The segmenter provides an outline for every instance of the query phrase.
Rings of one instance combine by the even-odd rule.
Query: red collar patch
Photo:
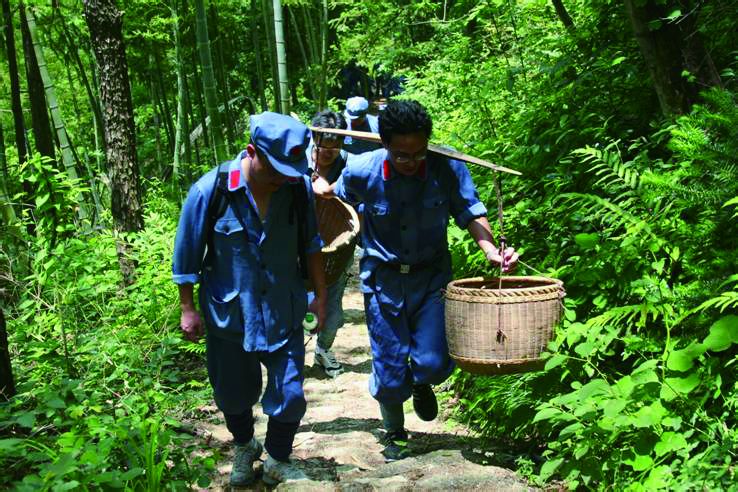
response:
[[[382,174],[385,181],[391,178],[391,168],[389,160],[384,159],[383,163]]]
[[[229,178],[229,188],[232,190],[236,188],[240,185],[241,170],[239,169],[234,169],[230,171]]]

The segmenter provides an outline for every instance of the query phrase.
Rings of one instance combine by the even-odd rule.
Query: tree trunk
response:
[[[688,1],[680,1],[682,11],[688,14],[671,20],[666,20],[669,13],[665,6],[654,0],[639,2],[635,0],[625,0],[625,7],[656,91],[663,114],[666,116],[688,112],[697,97],[700,87],[722,86],[720,78],[709,54],[705,49],[696,26],[696,21],[699,11]],[[695,84],[682,74],[689,71],[695,78]]]
[[[144,229],[139,172],[137,158],[133,109],[127,63],[122,32],[122,13],[117,9],[114,0],[83,0],[84,11],[100,73],[100,92],[103,109],[104,124],[107,149],[106,153],[111,182],[111,205],[115,228],[121,232],[134,232]],[[117,246],[119,261],[125,285],[130,285],[134,282],[135,264],[128,256],[129,246],[120,240]]]
[[[61,151],[63,164],[68,177],[72,180],[77,180],[78,178],[73,151],[67,135],[66,130],[56,96],[55,90],[36,31],[35,17],[30,9],[27,13],[27,23],[28,29],[33,45],[41,78],[42,78],[46,97]],[[77,198],[79,206],[77,213],[79,220],[83,227],[87,227],[86,222],[89,216],[85,200],[81,193],[78,193]]]
[[[268,106],[266,100],[264,89],[261,43],[259,33],[259,22],[255,21],[251,23],[252,42],[254,49],[255,60],[256,64],[257,80],[259,95],[259,99],[262,111],[268,111]],[[256,0],[252,0],[250,2],[252,19],[256,19],[257,15],[257,11]]]
[[[215,4],[211,1],[210,8],[212,15],[212,21],[210,25],[212,26],[214,40],[211,44],[211,52],[214,48],[217,62],[217,81],[220,86],[224,109],[223,114],[223,119],[225,123],[226,141],[226,151],[230,156],[234,151],[233,147],[235,140],[235,127],[233,119],[234,115],[231,111],[230,104],[231,97],[225,67],[226,65],[223,57],[224,45],[224,37],[218,30],[218,16]]]
[[[2,169],[2,177],[0,180],[0,217],[5,225],[13,224],[17,219],[11,198],[8,192],[7,185],[9,178],[5,153],[5,146],[4,135],[1,122],[0,125],[0,169]]]
[[[305,77],[307,89],[306,91],[311,99],[315,100],[315,92],[310,61],[307,55],[300,31],[300,29],[293,12],[293,8],[286,7],[295,37],[297,41],[299,50],[302,58],[305,71]],[[296,81],[294,85],[297,85]]]
[[[222,127],[218,110],[216,82],[212,64],[212,60],[204,0],[195,0],[196,13],[197,19],[197,43],[202,69],[202,78],[207,112],[210,119],[210,133],[212,138],[216,164],[224,161],[227,157],[227,153],[225,147]]]
[[[180,180],[180,150],[186,125],[185,102],[186,93],[185,86],[184,61],[183,63],[179,23],[178,4],[178,0],[173,0],[171,6],[173,21],[173,30],[175,49],[176,68],[177,76],[177,112],[173,159],[172,177],[174,183],[179,184]]]
[[[571,31],[575,30],[575,26],[572,19],[569,14],[564,5],[562,0],[552,0],[556,13],[558,17],[567,30]]]
[[[16,394],[16,390],[12,370],[8,345],[8,338],[6,324],[2,309],[0,307],[0,399],[7,401]]]
[[[327,48],[328,26],[328,17],[329,13],[327,0],[323,0],[322,5],[323,6],[321,20],[321,60],[319,88],[319,109],[326,108],[327,90],[326,76],[327,68]]]
[[[162,74],[167,68],[162,66],[161,59],[158,48],[152,45],[152,50],[154,57],[155,67],[154,74],[155,72],[159,96],[159,100],[162,107],[161,116],[165,126],[167,137],[168,148],[170,152],[173,150],[174,134],[174,126],[171,112],[169,106],[167,93]]]
[[[274,100],[274,111],[279,111],[281,101],[279,91],[280,93],[276,51],[274,40],[274,24],[272,20],[272,7],[268,0],[262,0],[262,12],[265,28],[265,40],[266,38],[269,54],[268,58],[272,77],[272,85]]]
[[[19,6],[21,22],[21,29],[25,59],[26,72],[28,93],[31,107],[31,118],[36,150],[42,155],[54,161],[55,157],[55,148],[48,115],[44,87],[29,30],[25,7],[22,2]]]
[[[15,141],[17,149],[19,169],[25,163],[28,152],[28,145],[20,93],[21,93],[14,37],[14,31],[10,6],[8,0],[0,0],[3,12],[3,22],[5,33],[5,41],[8,64],[8,73],[11,89],[11,107],[13,115]],[[33,211],[33,190],[30,181],[23,180],[22,184],[24,195],[24,202],[29,211]],[[30,236],[35,234],[35,226],[31,220],[27,225],[27,232]]]
[[[93,92],[93,90],[78,51],[64,21],[65,17],[60,13],[59,17],[61,25],[61,36],[64,41],[65,47],[65,52],[70,56],[74,63],[78,79],[80,80],[84,88],[88,98],[88,102],[93,113],[93,117],[97,134],[94,138],[102,140],[104,137],[104,130],[102,124],[102,115],[100,107],[100,102]],[[104,141],[101,146],[104,147]]]
[[[275,35],[275,41],[278,71],[278,76],[280,91],[280,109],[283,114],[289,114],[290,110],[289,89],[287,74],[287,66],[285,45],[283,20],[281,0],[273,0],[274,29]]]

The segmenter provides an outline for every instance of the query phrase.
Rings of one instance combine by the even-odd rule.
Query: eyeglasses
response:
[[[412,156],[405,154],[395,154],[394,152],[390,151],[392,157],[394,162],[401,165],[408,164],[412,161],[417,162],[421,162],[427,159],[427,155],[426,151],[416,154]]]
[[[327,147],[318,145],[316,147],[319,151],[324,152],[338,152],[342,150],[342,148],[340,145],[336,147]]]

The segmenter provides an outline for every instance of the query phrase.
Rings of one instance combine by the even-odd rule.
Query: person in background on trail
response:
[[[364,202],[365,208],[362,231],[364,252],[361,260],[360,275],[373,360],[369,386],[370,393],[379,403],[384,427],[386,431],[383,454],[388,462],[409,457],[408,436],[404,426],[403,402],[412,397],[414,410],[420,419],[429,421],[437,417],[438,407],[432,387],[446,380],[455,367],[448,353],[444,321],[444,304],[442,290],[452,278],[451,260],[447,242],[447,227],[451,215],[459,227],[467,229],[491,264],[501,265],[504,272],[513,269],[519,256],[512,247],[501,251],[494,245],[485,207],[481,202],[465,164],[427,151],[433,123],[422,105],[414,101],[390,101],[379,117],[379,130],[384,148],[365,154],[349,163],[334,186],[321,179],[313,181],[314,192],[321,197],[337,196],[350,203]]]
[[[327,315],[324,326],[317,338],[315,349],[315,362],[321,366],[328,377],[335,378],[343,372],[343,368],[331,350],[338,330],[344,323],[342,301],[348,277],[348,272],[344,271],[336,282],[327,287]],[[348,154],[342,149],[343,137],[334,134],[312,132],[312,144],[309,150],[309,167],[313,176],[319,176],[331,183],[336,181],[346,165]],[[343,115],[327,110],[316,114],[311,123],[312,127],[346,129],[347,125]],[[311,292],[308,299],[315,295]]]
[[[378,120],[377,116],[368,114],[369,102],[363,97],[356,96],[347,99],[344,114],[349,123],[348,130],[376,133],[379,132]],[[347,135],[344,140],[344,149],[351,154],[360,154],[381,148],[380,144],[354,138]]]
[[[326,294],[321,247],[305,153],[310,135],[308,127],[288,116],[266,112],[250,117],[250,144],[233,160],[222,164],[199,179],[191,188],[183,205],[175,242],[173,261],[173,281],[178,284],[181,307],[181,327],[186,338],[195,342],[207,330],[207,368],[217,406],[224,414],[226,425],[233,436],[235,450],[230,482],[233,487],[247,485],[254,480],[253,462],[262,455],[263,446],[254,436],[254,417],[251,409],[259,400],[262,384],[261,365],[266,366],[268,382],[262,400],[263,412],[269,416],[264,446],[268,454],[263,470],[263,479],[267,484],[307,478],[289,459],[297,429],[307,407],[303,391],[304,337],[302,322],[308,306],[303,282],[308,272],[317,294],[310,308],[318,317],[318,331],[326,319]],[[204,315],[204,324],[195,306],[192,286],[199,282],[199,307]]]

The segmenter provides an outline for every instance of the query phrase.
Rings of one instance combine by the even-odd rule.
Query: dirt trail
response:
[[[438,419],[432,422],[423,422],[415,416],[410,400],[405,405],[406,427],[410,433],[410,447],[413,457],[386,465],[381,454],[381,423],[377,402],[368,394],[368,378],[371,371],[371,357],[361,295],[354,279],[347,288],[344,298],[345,324],[338,334],[334,347],[337,358],[344,366],[345,372],[336,379],[328,379],[313,362],[314,338],[307,344],[304,388],[308,406],[295,439],[293,457],[313,481],[279,485],[278,490],[339,490],[343,491],[400,490],[530,490],[528,486],[509,469],[489,465],[491,451],[481,451],[479,442],[463,427],[444,422],[443,405]],[[223,456],[210,490],[226,490],[231,466],[230,436],[219,414],[213,406],[210,423],[201,422],[199,431],[205,434],[210,445],[220,448]],[[256,437],[263,442],[267,419],[256,405]],[[259,479],[252,489],[268,490]],[[261,466],[257,461],[258,473]]]

